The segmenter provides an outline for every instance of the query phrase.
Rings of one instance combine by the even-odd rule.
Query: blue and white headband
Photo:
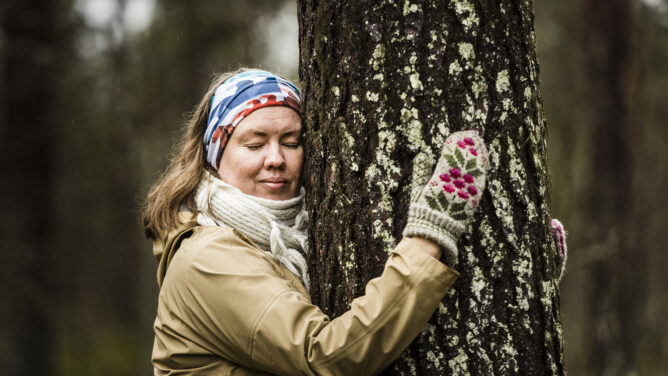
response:
[[[257,70],[253,70],[240,73],[228,79],[217,88],[211,100],[210,111],[207,126],[203,139],[207,161],[216,171],[224,149],[236,126],[248,115],[259,108],[278,105],[287,106],[299,112],[301,101],[301,93],[292,83],[269,72]]]

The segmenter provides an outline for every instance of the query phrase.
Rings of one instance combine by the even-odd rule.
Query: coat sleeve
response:
[[[417,243],[407,238],[402,241],[390,255],[381,276],[368,282],[364,295],[353,300],[350,310],[332,320],[278,274],[268,261],[248,259],[267,257],[255,249],[239,252],[221,268],[205,260],[211,256],[193,259],[194,274],[188,284],[196,299],[187,304],[191,310],[193,325],[202,327],[196,331],[204,337],[199,340],[221,357],[250,368],[279,375],[369,375],[378,373],[396,359],[422,329],[459,274],[420,249]]]

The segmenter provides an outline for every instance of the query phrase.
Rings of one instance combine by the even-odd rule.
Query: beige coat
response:
[[[238,231],[229,228],[200,226],[191,221],[181,226],[166,239],[154,243],[154,252],[159,261],[158,278],[160,289],[157,317],[154,324],[155,338],[152,359],[156,375],[255,375],[266,374],[291,375],[370,375],[378,373],[396,359],[421,330],[457,277],[457,273],[420,249],[414,240],[404,238],[390,255],[381,276],[368,282],[364,295],[353,300],[350,311],[332,320],[311,302],[309,295],[299,279]]]

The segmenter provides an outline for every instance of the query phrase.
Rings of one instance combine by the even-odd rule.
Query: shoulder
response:
[[[226,272],[260,274],[276,274],[276,262],[242,233],[233,228],[216,226],[199,226],[193,229],[193,234],[182,242],[172,262],[178,269],[184,267],[197,270],[222,273]]]

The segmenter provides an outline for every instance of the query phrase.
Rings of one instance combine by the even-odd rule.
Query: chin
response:
[[[299,194],[294,194],[290,192],[268,192],[264,194],[260,196],[260,197],[271,200],[280,201],[288,200],[293,198],[297,196]]]

